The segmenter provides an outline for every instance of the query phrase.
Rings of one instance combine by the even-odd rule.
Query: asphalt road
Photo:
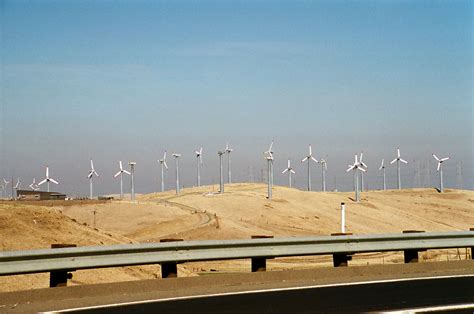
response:
[[[407,280],[402,281],[369,283],[296,289],[287,289],[281,290],[194,297],[171,300],[162,300],[98,308],[83,309],[75,311],[81,313],[304,313],[327,312],[364,312],[398,310],[410,308],[430,307],[474,303],[474,276],[469,277],[455,277],[447,278]],[[469,310],[474,312],[474,307]]]
[[[60,288],[48,288],[4,293],[0,293],[0,313],[32,313],[83,308],[95,308],[116,304],[131,303],[128,307],[114,307],[104,312],[158,312],[162,313],[211,312],[273,312],[350,312],[392,310],[426,306],[445,305],[463,303],[474,303],[474,260],[461,261],[346,267],[333,268],[329,267],[300,270],[251,273],[217,274],[195,277],[176,278],[84,285]],[[385,284],[381,281],[392,281]]]

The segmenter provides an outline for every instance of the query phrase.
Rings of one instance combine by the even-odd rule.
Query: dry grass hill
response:
[[[0,202],[0,243],[2,250],[46,248],[53,243],[74,243],[81,246],[121,243],[150,242],[165,238],[181,238],[187,240],[249,238],[253,235],[292,236],[327,235],[340,231],[340,202],[346,202],[347,231],[356,234],[379,233],[397,233],[410,229],[430,231],[465,230],[474,227],[474,191],[448,190],[443,195],[432,189],[421,189],[377,191],[364,192],[360,203],[356,204],[352,202],[353,193],[333,192],[307,192],[278,186],[274,188],[272,201],[266,200],[266,186],[261,184],[233,184],[227,186],[224,195],[212,193],[217,188],[210,186],[186,189],[178,197],[173,192],[157,193],[138,196],[136,204],[126,201],[92,202]],[[159,265],[92,270],[75,272],[72,284],[131,280],[160,277]],[[225,261],[221,262],[191,263],[180,265],[180,275],[188,276],[211,271],[246,271],[249,267],[249,261]],[[48,274],[19,276],[0,277],[0,292],[48,286]],[[304,268],[330,264],[330,257],[296,257],[269,261],[268,269],[279,270],[294,267]],[[365,254],[354,259],[352,264],[401,262],[401,255],[396,253]],[[447,256],[445,252],[424,252],[425,260],[435,259],[464,258],[464,252],[455,251]]]

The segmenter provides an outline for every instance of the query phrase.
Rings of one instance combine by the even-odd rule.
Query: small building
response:
[[[18,190],[17,193],[17,198],[20,200],[65,200],[66,198],[66,194],[64,194],[57,192],[34,191],[32,191],[34,190]]]

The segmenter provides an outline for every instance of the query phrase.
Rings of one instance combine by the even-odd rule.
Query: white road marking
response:
[[[242,295],[259,293],[305,290],[319,288],[340,287],[347,286],[366,285],[384,283],[388,283],[425,280],[448,279],[453,278],[474,277],[474,274],[467,274],[463,275],[442,276],[422,277],[394,279],[356,282],[340,283],[308,286],[279,288],[256,290],[241,291],[211,294],[198,295],[184,296],[150,300],[136,301],[111,304],[75,308],[43,312],[39,312],[44,314],[55,313],[63,313],[83,310],[96,309],[129,305],[147,304],[157,302],[175,301],[201,298],[214,297],[238,295]]]
[[[404,314],[417,313],[432,312],[443,311],[447,311],[454,310],[474,308],[474,303],[469,303],[471,304],[463,304],[453,305],[443,306],[431,307],[419,308],[407,309],[394,311],[390,311],[380,312],[383,313]]]

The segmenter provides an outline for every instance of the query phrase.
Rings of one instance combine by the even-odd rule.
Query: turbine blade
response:
[[[311,158],[314,162],[318,163],[318,160],[311,156]]]
[[[290,169],[290,172],[294,174],[297,173],[292,169]]]
[[[287,167],[290,168],[291,167],[290,164],[290,160],[288,160]]]
[[[354,165],[350,165],[348,169],[345,171],[348,172],[354,169],[356,167]]]
[[[364,164],[361,160],[360,163],[363,167],[368,168],[368,167],[365,163]]]
[[[360,155],[359,161],[362,163],[363,156],[363,152],[361,152]]]
[[[441,164],[442,163],[438,162],[437,169],[437,171],[439,171],[441,166]]]
[[[389,163],[392,164],[396,162],[398,160],[396,159],[393,160]]]
[[[166,150],[164,153],[163,160],[166,160],[167,152]]]
[[[274,141],[272,141],[268,151],[271,152],[272,150],[272,146],[273,148]]]
[[[94,170],[93,160],[92,159],[90,160],[91,164],[91,169]]]
[[[401,155],[400,154],[400,150],[401,149],[397,148],[397,156],[399,159]]]
[[[440,161],[440,159],[434,154],[432,154],[432,155],[436,161]]]
[[[445,157],[447,158],[442,158],[441,160],[442,162],[446,161],[450,159],[450,157]]]
[[[99,175],[94,169],[94,173],[98,178],[99,176]]]
[[[405,160],[400,158],[400,161],[406,164],[409,163]]]
[[[121,172],[123,169],[122,161],[119,161],[119,165]]]
[[[49,167],[46,167],[46,178],[50,177],[49,176]]]
[[[90,171],[87,176],[87,178],[91,178],[93,174],[93,173],[94,172]]]
[[[114,176],[114,178],[118,177],[122,172],[123,171],[121,171],[117,172]]]
[[[309,155],[311,156],[312,155],[312,151],[311,144],[309,144]]]
[[[48,179],[46,179],[42,180],[39,184],[38,182],[38,186],[43,184],[48,181],[46,180]]]
[[[305,162],[309,157],[305,157],[305,158],[301,160],[301,162]]]
[[[55,184],[57,185],[60,183],[55,180],[51,178],[49,180]]]
[[[285,172],[289,171],[288,167],[286,170],[285,168],[282,172],[282,174],[287,173]]]
[[[128,171],[127,170],[123,170],[123,173],[127,173],[126,174],[130,175],[132,174]]]
[[[359,167],[357,169],[363,172],[365,172],[367,171],[363,168]]]

